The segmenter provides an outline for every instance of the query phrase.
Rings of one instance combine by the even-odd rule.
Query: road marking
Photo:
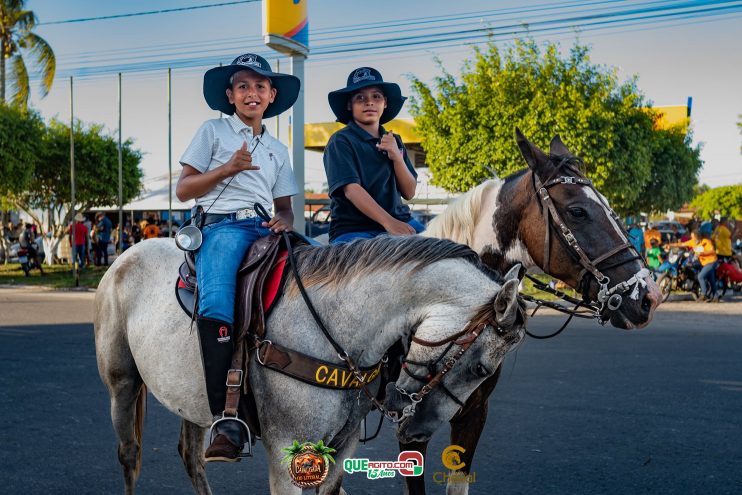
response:
[[[734,381],[714,380],[699,380],[703,383],[713,384],[718,385],[736,387],[742,387],[742,381]]]

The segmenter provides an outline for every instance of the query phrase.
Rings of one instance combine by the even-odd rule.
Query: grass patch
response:
[[[532,281],[526,278],[523,282],[521,293],[535,297],[547,301],[556,301],[560,300],[558,297],[547,292],[543,292],[535,288]],[[579,299],[580,295],[575,291],[569,287],[560,287],[557,289],[568,295]],[[544,274],[533,275],[533,277],[545,284],[547,284],[553,279],[551,276]]]
[[[42,276],[37,268],[30,272],[30,276],[26,277],[21,268],[19,263],[11,263],[7,264],[0,264],[0,285],[20,285],[45,286],[56,289],[74,288],[76,285],[71,265],[64,265],[44,266],[44,270],[45,274]],[[79,273],[79,287],[92,288],[96,288],[107,269],[107,267],[88,266]]]

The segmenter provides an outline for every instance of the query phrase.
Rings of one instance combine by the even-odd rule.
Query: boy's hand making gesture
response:
[[[396,140],[392,132],[386,132],[381,138],[380,143],[376,145],[378,150],[386,152],[390,160],[395,161],[399,160],[403,160],[402,152],[399,148]]]
[[[223,166],[225,174],[229,177],[233,176],[243,171],[252,170],[259,170],[260,167],[252,164],[252,159],[251,154],[247,149],[247,142],[244,142],[241,148],[234,152],[232,156]]]

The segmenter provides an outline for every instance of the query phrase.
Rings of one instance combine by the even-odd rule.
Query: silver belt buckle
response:
[[[253,208],[246,208],[245,209],[239,210],[235,213],[235,217],[238,221],[239,220],[250,218],[255,218],[257,215]]]

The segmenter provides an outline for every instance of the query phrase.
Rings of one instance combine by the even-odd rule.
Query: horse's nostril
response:
[[[651,309],[653,304],[653,300],[648,296],[650,295],[646,295],[643,299],[642,302],[641,307],[643,311],[648,313]]]

